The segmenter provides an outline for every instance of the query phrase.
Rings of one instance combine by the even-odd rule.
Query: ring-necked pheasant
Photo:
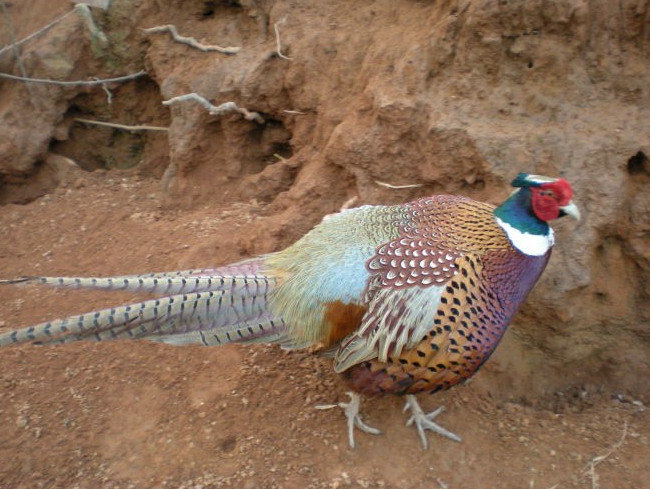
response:
[[[20,342],[47,344],[84,340],[146,339],[176,345],[196,344],[217,345],[232,342],[274,342],[293,349],[316,344],[333,353],[335,371],[343,375],[350,387],[351,402],[338,404],[346,410],[350,446],[354,446],[353,430],[355,426],[369,433],[380,433],[359,419],[360,394],[374,395],[384,393],[404,395],[423,445],[428,446],[424,430],[430,429],[459,442],[460,438],[433,422],[442,409],[425,415],[413,394],[446,389],[472,376],[493,352],[512,318],[540,276],[549,259],[554,240],[549,221],[568,214],[579,219],[578,208],[571,202],[572,190],[567,181],[522,173],[511,183],[517,190],[498,208],[463,197],[438,195],[395,206],[363,206],[330,216],[288,249],[220,268],[107,278],[29,277],[6,282],[31,282],[70,287],[147,291],[164,297],[40,324],[0,335],[0,346]]]

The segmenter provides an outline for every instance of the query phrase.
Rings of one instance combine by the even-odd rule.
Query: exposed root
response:
[[[54,20],[37,31],[22,39],[18,41],[12,41],[12,43],[0,49],[0,56],[7,52],[14,49],[19,46],[44,33],[52,27],[61,21],[76,10],[72,9]]]
[[[27,73],[22,59],[20,55],[20,51],[18,47],[18,43],[15,37],[14,28],[10,18],[7,6],[5,0],[0,0],[0,7],[2,11],[4,23],[10,38],[11,42],[12,49],[16,58],[16,62],[23,77],[27,79]],[[32,97],[33,95],[30,85],[25,86]]]
[[[414,184],[398,185],[394,185],[384,182],[376,180],[374,180],[374,183],[380,186],[392,189],[399,189],[416,188],[421,187],[424,185],[422,184]]]
[[[88,86],[103,85],[107,83],[114,83],[128,81],[146,75],[146,71],[139,71],[139,72],[119,77],[104,79],[69,81],[64,81],[48,79],[43,79],[23,77],[0,72],[0,78],[4,78],[19,81],[48,84],[64,86]]]
[[[232,112],[236,112],[242,115],[247,120],[254,121],[260,124],[266,123],[260,114],[238,106],[234,101],[226,102],[218,106],[215,106],[203,97],[195,93],[191,93],[179,96],[163,101],[163,105],[172,105],[176,103],[192,100],[197,102],[207,109],[210,114],[216,116],[220,116]]]
[[[285,23],[287,19],[287,15],[279,21],[274,24],[274,28],[276,39],[276,52],[278,56],[279,57],[286,60],[290,60],[293,58],[288,57],[281,52],[281,43],[280,38],[279,27],[278,26]]]
[[[218,52],[231,55],[238,53],[241,49],[240,47],[223,47],[216,45],[205,45],[197,41],[193,38],[180,35],[174,25],[169,24],[145,29],[142,30],[148,34],[167,32],[169,32],[174,40],[179,43],[184,44],[204,52]]]
[[[106,122],[82,118],[76,118],[73,120],[86,124],[97,125],[102,126],[125,130],[134,132],[141,131],[167,131],[170,129],[167,127],[158,126],[142,125],[128,125]]]

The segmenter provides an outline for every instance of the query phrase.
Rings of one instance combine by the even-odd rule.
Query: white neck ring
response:
[[[522,232],[511,225],[496,217],[497,224],[503,229],[512,245],[518,250],[524,254],[534,256],[540,256],[545,255],[554,244],[554,235],[553,231],[549,226],[549,233],[541,235]]]

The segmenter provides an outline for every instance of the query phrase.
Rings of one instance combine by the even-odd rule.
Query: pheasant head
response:
[[[494,213],[498,223],[506,233],[514,247],[526,255],[541,255],[546,253],[553,244],[553,232],[548,222],[568,214],[579,221],[580,217],[579,210],[572,200],[572,189],[570,184],[562,178],[557,179],[544,176],[521,173],[510,183],[516,189],[504,203],[495,209]]]

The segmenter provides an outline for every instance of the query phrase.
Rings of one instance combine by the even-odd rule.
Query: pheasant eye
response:
[[[544,196],[553,197],[555,195],[553,191],[549,189],[545,189],[547,190],[542,190],[540,191],[540,195]]]

